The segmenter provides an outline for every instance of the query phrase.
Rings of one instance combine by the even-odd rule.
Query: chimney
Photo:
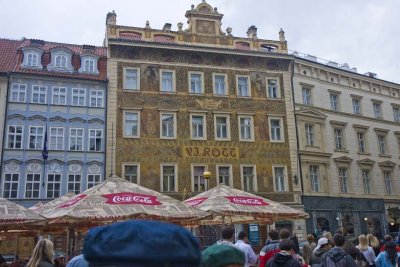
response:
[[[95,46],[93,45],[85,45],[84,43],[83,48],[83,53],[86,54],[94,54],[95,52]]]
[[[373,78],[377,78],[377,74],[376,73],[368,72],[363,75]]]
[[[165,23],[162,30],[166,32],[172,31],[171,30],[172,24],[170,23]]]
[[[279,32],[279,41],[281,42],[285,42],[286,41],[285,38],[285,33],[283,29],[281,28]]]
[[[253,25],[249,27],[247,31],[247,34],[248,38],[255,39],[257,38],[257,27]]]
[[[114,10],[113,11],[108,13],[106,17],[106,25],[116,25],[116,20],[117,16]]]
[[[30,45],[33,46],[38,47],[42,47],[45,43],[45,41],[37,39],[31,39],[30,41]]]

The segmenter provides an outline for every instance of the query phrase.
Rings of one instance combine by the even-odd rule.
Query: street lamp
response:
[[[396,226],[395,227],[397,231],[396,225],[397,227],[397,221],[400,217],[400,211],[399,207],[391,207],[389,206],[387,210],[388,214],[394,221],[394,222],[389,224],[392,226]]]
[[[203,177],[205,181],[205,190],[208,190],[208,182],[212,175],[211,172],[210,172],[207,170],[203,172]]]

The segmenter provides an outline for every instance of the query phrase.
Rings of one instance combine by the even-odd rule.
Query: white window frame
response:
[[[71,97],[71,106],[86,106],[86,89],[82,88],[72,88]],[[77,99],[77,103],[74,103],[74,97],[78,98]],[[80,104],[81,100],[82,100],[83,104]]]
[[[125,162],[127,163],[122,163],[122,174],[123,174],[122,178],[133,183],[135,183],[131,181],[133,180],[127,180],[126,177],[127,173],[126,172],[126,167],[135,166],[137,167],[137,176],[136,178],[137,182],[136,184],[140,185],[140,163],[138,162]]]
[[[340,191],[342,193],[349,193],[349,171],[347,167],[338,167],[338,172]]]
[[[337,150],[345,150],[346,148],[344,137],[345,136],[344,132],[344,128],[337,127],[333,127],[334,137],[334,142],[336,151]],[[337,146],[340,145],[340,147]],[[340,136],[339,134],[340,132]]]
[[[21,84],[13,83],[11,87],[10,100],[10,102],[14,102],[25,103],[27,98],[27,84]],[[13,94],[16,94],[16,98],[14,101],[13,97]]]
[[[227,74],[221,73],[214,73],[212,74],[213,82],[213,92],[214,96],[224,96],[224,97],[228,96],[228,78]],[[216,76],[219,76],[224,77],[224,94],[219,94],[218,91],[220,90],[216,85]]]
[[[238,115],[239,141],[249,142],[253,142],[255,141],[254,132],[254,116],[252,115]],[[241,119],[250,119],[250,138],[244,138],[242,135],[242,128]]]
[[[398,106],[394,106],[393,108],[394,122],[399,123],[400,123],[400,107]]]
[[[67,191],[68,193],[72,192],[76,194],[79,194],[82,190],[82,174],[68,173],[67,182]],[[70,184],[73,184],[73,188],[74,188],[71,192],[70,188],[69,190]],[[70,177],[73,176],[73,181],[70,181]],[[79,186],[79,188],[76,188],[76,184],[80,185]],[[79,177],[79,181],[77,181],[76,177]]]
[[[140,138],[140,134],[141,128],[140,126],[141,122],[140,118],[141,118],[140,110],[124,110],[123,113],[123,137],[126,138]],[[127,113],[132,113],[136,114],[138,119],[137,122],[137,134],[135,135],[127,135],[126,130],[127,125],[126,120]]]
[[[251,87],[250,76],[248,75],[236,75],[236,89],[237,97],[242,98],[251,98],[252,94],[251,93]],[[246,78],[247,80],[247,91],[248,95],[244,96],[239,94],[240,90],[239,89],[239,79],[241,78]]]
[[[206,113],[190,113],[190,135],[192,140],[207,140],[207,128]],[[195,133],[193,127],[194,127],[193,122],[193,117],[202,117],[203,121],[203,124],[202,137],[195,137],[194,135]],[[196,131],[197,133],[197,130]]]
[[[372,187],[371,170],[369,169],[362,169],[362,173],[361,173],[363,181],[363,184],[364,194],[372,194]],[[367,174],[369,175],[364,175]]]
[[[125,67],[123,71],[123,89],[126,90],[136,91],[140,91],[140,68],[136,67]],[[127,72],[130,70],[136,71],[136,88],[134,88],[134,85],[132,88],[128,87],[128,85]]]
[[[27,52],[26,55],[27,57],[26,62],[26,66],[31,67],[38,67],[38,61],[39,57],[38,53],[32,52]],[[31,60],[30,58],[31,56]]]
[[[160,191],[163,192],[178,192],[178,168],[176,163],[161,163],[160,166]],[[164,180],[164,167],[174,167],[174,189],[172,190],[169,188],[169,190],[164,190],[163,182]],[[168,182],[168,187],[169,187],[169,183]]]
[[[203,174],[207,169],[207,165],[205,164],[191,164],[191,184],[192,192],[203,192],[209,189],[208,184],[208,179],[205,179],[203,175],[200,175],[199,177],[195,177],[195,168],[198,167],[203,168]],[[204,183],[204,190],[196,190],[195,187],[195,182],[196,178],[199,180],[200,184],[202,179]]]
[[[257,180],[257,176],[256,165],[254,164],[241,164],[240,167],[241,182],[242,190],[248,192],[256,192],[258,191]],[[253,170],[253,176],[252,183],[253,191],[246,190],[245,185],[245,181],[244,168],[252,168]]]
[[[215,140],[220,141],[230,141],[231,139],[231,137],[230,114],[225,114],[218,113],[214,114],[214,132]],[[218,137],[217,132],[218,134],[218,130],[217,119],[218,117],[222,117],[226,118],[227,137],[225,138]]]
[[[46,104],[47,102],[47,86],[39,85],[33,85],[32,88],[31,99],[31,103],[38,104]],[[34,101],[34,95],[36,95],[37,93],[37,99],[38,100]],[[41,99],[44,95],[44,101],[41,101]]]
[[[367,147],[366,133],[365,131],[361,131],[360,130],[356,131],[356,132],[358,147],[358,152],[361,153],[367,153],[368,150]],[[362,140],[363,148],[363,152],[361,149],[361,142]],[[362,134],[363,139],[360,139],[360,134]]]
[[[71,151],[83,151],[84,149],[84,137],[85,133],[84,128],[76,128],[74,127],[69,129],[69,145],[68,150]],[[81,149],[71,149],[71,144],[72,144],[71,140],[73,140],[74,138],[77,145],[80,138],[82,140]],[[74,135],[73,137],[72,132],[72,130],[75,130],[77,134],[80,129],[81,131],[82,129],[82,135],[80,136],[77,135],[79,134]]]
[[[103,150],[104,145],[103,144],[104,140],[103,135],[103,129],[88,129],[88,151],[95,152],[102,152]],[[100,139],[100,146],[98,149],[97,145],[97,142],[96,142],[99,137]],[[94,149],[91,149],[91,143],[94,138]],[[100,137],[97,136],[98,131],[99,132],[101,133]],[[92,134],[94,131],[94,136],[92,136]]]
[[[387,140],[386,141],[387,137],[386,134],[378,133],[377,136],[377,140],[379,155],[388,155],[388,151]]]
[[[65,132],[65,128],[63,127],[50,127],[49,148],[51,150],[64,150],[64,144]],[[52,138],[55,138],[55,146],[57,147],[53,147],[52,142]],[[53,135],[52,133],[52,129],[54,129],[56,130],[56,134]],[[61,128],[62,132],[60,135],[58,132]],[[61,148],[58,147],[59,143],[61,143]],[[61,141],[61,142],[58,141],[62,140]]]
[[[272,165],[273,182],[274,192],[287,192],[289,191],[289,187],[287,170],[287,166],[285,165]],[[284,188],[278,188],[276,172],[275,168],[282,168],[283,170],[283,182]]]
[[[160,111],[160,139],[176,139],[177,137],[177,116],[176,112],[164,111]],[[173,117],[173,125],[172,133],[173,131],[173,136],[167,136],[163,134],[163,115],[172,115]]]
[[[392,195],[394,192],[393,188],[392,175],[392,171],[387,170],[383,170],[383,174],[385,189],[385,194],[388,195]]]
[[[104,91],[102,90],[90,90],[90,104],[89,102],[90,107],[96,107],[100,108],[104,107]],[[94,99],[95,104],[93,106],[92,102]]]
[[[86,72],[91,72],[91,73],[95,72],[95,60],[91,58],[85,58],[84,61],[83,71]]]
[[[175,93],[176,91],[176,79],[175,70],[167,69],[160,69],[159,73],[160,81],[160,88],[159,88],[161,93]],[[163,72],[168,72],[172,73],[172,81],[171,86],[172,84],[172,89],[171,91],[167,90],[163,90]]]
[[[285,141],[284,128],[283,117],[268,117],[269,130],[270,142],[273,143],[284,143]],[[279,121],[279,123],[280,139],[273,139],[273,134],[272,121],[274,120]]]
[[[43,147],[44,142],[45,130],[43,126],[39,126],[33,125],[29,127],[29,138],[28,149],[39,150],[41,150]],[[31,147],[31,137],[35,137],[36,140],[33,147]],[[40,129],[42,130],[42,134],[38,133],[39,128]],[[36,130],[33,134],[32,131],[33,129],[37,129]],[[39,138],[39,142],[37,141]]]
[[[60,173],[49,173],[47,174],[46,193],[46,198],[50,199],[54,199],[59,197],[61,196],[61,192],[62,174]],[[53,176],[53,180],[54,179],[51,183],[49,180],[49,176]],[[53,190],[49,191],[50,189],[49,187],[50,183],[52,185],[52,189]],[[57,190],[55,188],[58,183],[58,185],[59,189]],[[56,182],[56,177],[59,177],[59,180],[57,181]],[[58,191],[58,195],[57,192]],[[52,194],[49,194],[50,193]],[[49,196],[50,195],[52,196]]]
[[[316,165],[309,165],[309,175],[311,187],[311,191],[314,192],[322,192],[321,175],[321,170],[320,166]],[[313,173],[312,174],[312,170],[315,166],[317,172]]]
[[[20,177],[20,173],[5,173],[2,185],[2,197],[8,199],[17,199],[19,194]],[[6,183],[9,184],[10,184],[10,189],[7,193],[7,196],[6,193],[5,189],[6,187]],[[15,181],[13,180],[14,176],[17,176],[17,181]],[[15,192],[15,197],[12,197],[13,194],[11,193]],[[14,187],[16,184],[16,189],[13,189],[13,185]],[[9,178],[11,179],[7,179],[7,176],[11,177]]]
[[[228,167],[229,169],[229,179],[228,177],[229,186],[233,186],[233,176],[232,165],[230,164],[216,164],[216,182],[218,186],[220,184],[219,179],[220,172],[219,168],[224,167]]]
[[[66,55],[62,54],[56,54],[54,57],[54,67],[57,68],[67,68],[68,64],[68,59]],[[57,60],[60,58],[60,61]],[[61,63],[66,63],[64,64]]]
[[[24,146],[24,126],[22,125],[8,125],[7,130],[7,148],[10,149],[22,149]],[[10,136],[10,127],[16,127],[16,132],[11,134],[13,135],[13,146],[11,147],[9,146]],[[21,143],[20,147],[17,148],[16,145],[16,140],[19,135],[21,139]],[[21,129],[21,134],[17,133],[17,127],[20,127]]]
[[[308,146],[316,146],[315,126],[316,125],[312,124],[306,123],[305,126],[306,144]]]
[[[339,94],[335,93],[330,93],[330,108],[331,110],[336,112],[340,110],[340,98]]]
[[[312,89],[308,87],[302,87],[302,95],[303,105],[310,106],[314,105],[313,104],[312,93]],[[306,93],[308,92],[309,94]]]
[[[204,94],[204,73],[202,72],[193,71],[189,71],[188,74],[188,82],[189,94],[199,95]],[[197,88],[196,87],[194,92],[192,89],[192,75],[200,75],[200,92],[195,92],[198,90],[196,90]]]
[[[352,102],[353,112],[354,115],[362,115],[361,103],[361,99],[357,98],[352,98]],[[354,104],[357,102],[358,104],[358,106]]]
[[[101,183],[102,181],[102,175],[100,174],[87,174],[87,189],[91,188]],[[90,180],[93,179],[92,181]],[[89,186],[90,185],[92,186]]]
[[[280,80],[281,79],[277,78],[268,77],[267,79],[266,77],[266,82],[267,98],[272,99],[281,99]],[[276,96],[275,98],[272,94],[271,96],[270,88],[275,88],[275,92]],[[274,87],[268,83],[271,81],[275,81],[276,83],[275,87]]]
[[[67,99],[67,88],[65,87],[61,87],[55,86],[53,87],[52,88],[52,104],[55,105],[66,105]],[[63,103],[60,101],[62,97],[64,98],[64,102]],[[58,98],[58,101],[55,101],[55,98]],[[60,92],[63,90],[64,90],[64,92]],[[59,90],[58,91],[58,92],[55,91]]]
[[[382,107],[381,103],[375,102],[373,102],[373,110],[374,118],[377,119],[382,119]]]
[[[41,174],[39,173],[27,173],[26,175],[25,186],[24,195],[25,199],[36,199],[40,198],[41,184]],[[32,180],[31,182],[28,178],[28,176],[32,176]],[[28,191],[28,185],[31,185],[31,187]],[[36,185],[38,189],[36,191],[35,189],[35,185]],[[30,196],[28,196],[28,193],[30,193]],[[35,193],[37,193],[37,196],[35,196]],[[38,181],[37,179],[38,177]]]

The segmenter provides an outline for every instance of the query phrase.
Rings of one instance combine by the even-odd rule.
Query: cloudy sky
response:
[[[233,28],[232,35],[245,37],[247,28],[252,25],[257,26],[259,38],[277,40],[280,27],[285,30],[289,49],[298,51],[343,64],[347,63],[352,67],[357,67],[360,74],[370,71],[378,74],[379,78],[394,82],[400,83],[400,22],[398,18],[400,7],[400,0],[300,0],[207,0],[213,7],[218,7],[218,11],[224,14],[223,23],[223,31],[229,26]],[[167,22],[172,23],[174,31],[178,22],[187,23],[184,15],[186,10],[190,9],[191,4],[197,4],[202,0],[147,0],[143,1],[133,0],[70,0],[66,1],[48,0],[0,0],[0,38],[18,39],[22,37],[41,39],[51,41],[101,45],[104,37],[106,12],[113,10],[117,13],[117,24],[144,27],[146,20],[150,21],[151,27],[160,29]]]

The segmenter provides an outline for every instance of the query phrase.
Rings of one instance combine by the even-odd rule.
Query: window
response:
[[[90,106],[93,107],[103,107],[104,90],[91,90],[90,93]]]
[[[174,165],[162,165],[162,191],[165,192],[172,192],[176,191],[175,184],[176,183],[175,178],[176,180],[176,166]]]
[[[273,167],[274,183],[275,191],[280,192],[284,191],[288,191],[286,177],[286,168],[282,166],[276,167],[275,166]]]
[[[89,174],[88,176],[88,180],[87,189],[91,188],[101,183],[101,175],[99,174]]]
[[[216,114],[215,116],[214,114],[214,119],[215,123],[214,127],[215,131],[215,139],[218,140],[230,140],[230,116],[228,115],[222,115]]]
[[[67,186],[68,192],[73,192],[71,193],[79,194],[81,189],[81,174],[69,174],[68,178],[68,182]]]
[[[56,198],[60,197],[61,187],[61,174],[48,174],[47,181],[47,198]]]
[[[305,124],[306,143],[307,146],[314,146],[315,144],[315,139],[314,126],[309,124]]]
[[[231,166],[217,166],[217,170],[218,184],[224,184],[228,186],[230,186],[231,180]]]
[[[339,168],[339,176],[340,188],[340,192],[344,193],[348,193],[349,191],[348,171],[347,169],[348,168]]]
[[[254,141],[254,136],[253,121],[253,117],[244,116],[240,116],[239,114],[239,119],[240,133],[239,131],[240,136],[239,137],[240,141]]]
[[[370,171],[368,170],[362,170],[363,183],[364,187],[364,193],[367,194],[371,194],[371,182]]]
[[[25,190],[25,198],[39,198],[40,184],[40,174],[27,174],[26,182],[25,185],[26,185]]]
[[[394,121],[398,123],[400,123],[400,107],[393,107]]]
[[[15,125],[9,125],[8,128],[8,132],[7,141],[8,145],[7,148],[12,149],[21,149],[22,147],[22,146],[23,126]]]
[[[13,199],[18,197],[18,190],[19,178],[19,174],[14,174],[6,173],[5,176],[3,186],[3,198]]]
[[[195,73],[189,72],[190,82],[189,89],[190,87],[190,93],[195,94],[202,94],[203,92],[203,74],[201,73]]]
[[[376,119],[380,119],[381,117],[381,104],[379,103],[373,103],[374,116]]]
[[[338,128],[334,128],[335,147],[335,149],[339,150],[343,150],[345,147],[344,148],[343,134],[343,130]]]
[[[83,129],[81,128],[71,128],[70,131],[70,139],[69,143],[70,145],[69,149],[72,151],[82,151],[83,149]]]
[[[95,61],[92,59],[85,59],[84,62],[84,71],[87,72],[94,72],[95,70],[95,65],[94,67]]]
[[[50,127],[50,140],[49,149],[56,150],[63,150],[64,148],[64,128],[62,127]]]
[[[360,99],[354,99],[353,97],[352,101],[353,107],[353,113],[356,115],[361,115],[361,103]]]
[[[304,88],[303,86],[302,90],[302,94],[303,102],[304,105],[312,105],[311,93],[311,89],[309,88]]]
[[[237,95],[240,97],[250,97],[251,95],[250,90],[249,77],[247,76],[237,76]]]
[[[175,90],[174,72],[172,71],[165,71],[161,70],[161,86],[160,91],[163,92],[174,92]]]
[[[102,145],[103,135],[102,137],[103,130],[101,129],[89,129],[89,151],[98,151],[96,152],[102,151]]]
[[[133,183],[134,183],[138,184],[139,180],[139,165],[137,164],[133,165],[123,165],[124,169],[124,175],[125,179]]]
[[[57,105],[66,105],[66,93],[67,89],[64,87],[53,87],[52,94],[52,104]]]
[[[85,89],[73,88],[72,91],[72,105],[75,106],[84,106],[85,104],[85,96],[86,92]]]
[[[203,174],[205,170],[205,166],[193,166],[192,164],[192,170],[193,188],[193,192],[199,192],[207,190],[208,187],[207,180],[206,178],[205,180]]]
[[[124,136],[127,137],[140,137],[140,113],[138,112],[125,112],[124,115],[125,119],[124,120]]]
[[[227,91],[226,80],[227,80],[226,75],[222,74],[215,74],[213,75],[214,81],[214,94],[217,95],[223,95],[223,96],[227,95]]]
[[[135,90],[140,90],[140,84],[139,73],[140,69],[136,68],[128,68],[130,69],[125,69],[124,89]]]
[[[29,144],[29,149],[42,149],[44,136],[44,127],[38,126],[32,126],[30,127]]]
[[[67,66],[67,60],[66,56],[62,55],[56,55],[55,58],[55,67],[60,68],[66,68]]]
[[[279,87],[278,80],[274,79],[268,79],[267,82],[268,98],[280,98],[280,92]]]
[[[282,142],[284,141],[283,130],[283,119],[281,118],[269,118],[269,122],[270,130],[269,128],[270,134],[270,138],[271,142]]]
[[[364,153],[366,152],[366,148],[365,133],[363,132],[357,132],[358,143],[359,151],[360,153]]]
[[[334,111],[338,111],[339,109],[339,96],[336,94],[330,94],[330,100],[331,110]]]
[[[27,86],[23,84],[12,84],[11,91],[11,101],[14,102],[26,102],[26,90]]]
[[[195,115],[191,115],[191,135],[192,139],[195,139],[204,140],[207,138],[206,135],[206,116],[204,115],[197,114]]]
[[[34,85],[32,88],[32,98],[31,103],[45,104],[46,102],[46,86],[40,86]]]
[[[392,194],[393,192],[391,173],[390,171],[385,171],[383,172],[384,176],[385,190],[388,195]]]
[[[386,136],[381,134],[378,134],[378,141],[379,151],[380,155],[385,155],[387,154],[386,145]]]
[[[248,192],[252,192],[256,191],[256,185],[255,187],[257,180],[256,182],[255,167],[253,166],[241,166],[241,174],[243,186],[243,190]]]
[[[160,123],[161,133],[161,138],[172,139],[176,138],[176,114],[174,113],[161,113],[161,119]]]
[[[26,65],[32,67],[37,67],[38,65],[38,55],[35,53],[29,53],[28,52],[27,57]]]
[[[319,171],[319,167],[317,166],[309,166],[310,179],[311,183],[311,190],[314,192],[319,192],[320,190],[320,184]]]

